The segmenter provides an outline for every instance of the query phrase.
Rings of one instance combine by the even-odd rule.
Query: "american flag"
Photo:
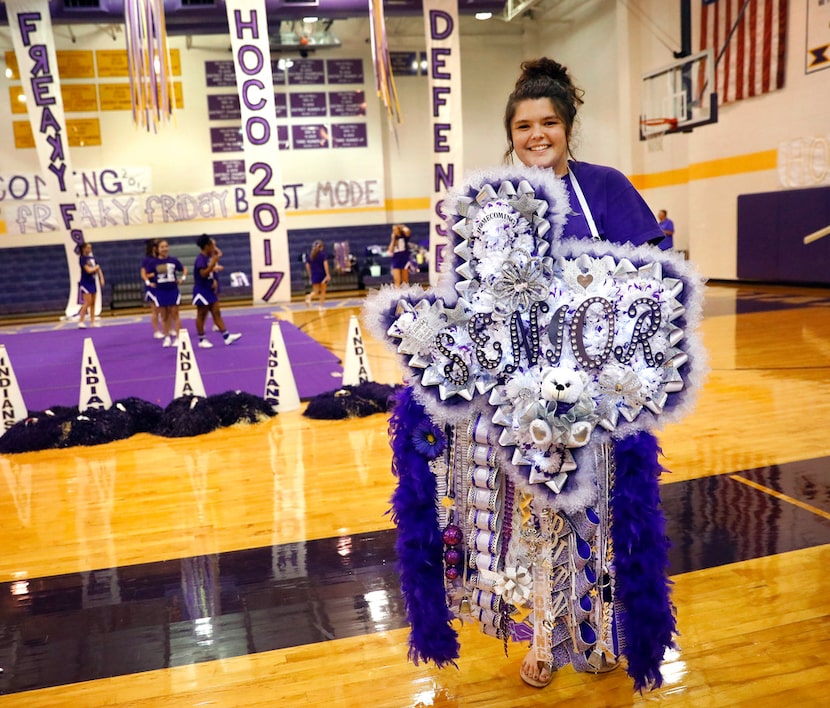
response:
[[[788,0],[702,0],[700,23],[700,50],[712,48],[717,61],[715,82],[720,104],[741,100],[748,97],[760,95],[784,87],[788,9]]]

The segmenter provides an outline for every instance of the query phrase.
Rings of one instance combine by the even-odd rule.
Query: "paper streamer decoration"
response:
[[[136,125],[157,132],[161,124],[167,122],[173,114],[174,104],[170,57],[167,44],[164,6],[162,0],[124,0],[125,26],[133,119]]]
[[[369,0],[370,28],[370,41],[375,72],[375,81],[377,94],[385,106],[390,126],[397,140],[396,125],[402,123],[402,116],[390,61],[388,41],[383,4],[380,0]]]

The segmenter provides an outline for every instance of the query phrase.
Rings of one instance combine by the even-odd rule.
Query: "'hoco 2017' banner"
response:
[[[227,0],[226,5],[236,78],[241,110],[244,153],[247,170],[246,181],[253,277],[254,301],[289,301],[291,294],[287,228],[284,217],[281,173],[280,169],[275,105],[267,20],[264,0]]]
[[[47,182],[52,204],[52,213],[58,215],[57,224],[69,233],[64,242],[70,279],[70,289],[66,309],[67,317],[78,312],[78,289],[80,277],[79,257],[75,249],[84,239],[83,230],[72,227],[76,211],[73,173],[70,163],[62,97],[49,8],[47,0],[6,0],[6,6],[15,54],[18,65],[42,176]],[[100,311],[101,298],[96,298],[96,310]]]
[[[430,241],[430,281],[434,286],[441,265],[443,250],[447,242],[443,211],[443,200],[445,195],[463,176],[463,156],[460,51],[458,12],[457,0],[425,0],[423,4],[429,70],[433,172],[431,190]]]

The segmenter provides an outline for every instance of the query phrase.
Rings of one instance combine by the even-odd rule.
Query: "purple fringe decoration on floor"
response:
[[[414,399],[411,388],[404,388],[399,392],[390,423],[390,431],[393,454],[393,473],[398,477],[398,484],[391,501],[393,518],[398,530],[396,545],[402,593],[405,600],[408,621],[411,627],[408,658],[415,663],[433,661],[439,669],[449,664],[455,666],[460,648],[456,631],[450,626],[453,616],[447,606],[444,587],[443,548],[442,532],[439,527],[436,506],[436,481],[426,458],[417,452],[412,441],[412,432],[428,418],[424,408]]]
[[[667,578],[669,541],[666,535],[666,523],[661,509],[658,480],[662,469],[658,459],[659,447],[656,438],[645,430],[615,442],[614,449],[616,467],[614,487],[610,503],[616,594],[623,606],[622,621],[625,644],[623,651],[628,663],[628,674],[633,679],[635,691],[662,686],[660,667],[666,649],[674,646],[673,637],[676,632],[676,622],[670,596],[671,581]]]

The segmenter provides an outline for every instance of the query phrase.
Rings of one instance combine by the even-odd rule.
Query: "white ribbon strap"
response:
[[[601,240],[599,233],[587,202],[575,175],[569,166],[568,171],[573,189],[585,217],[593,239],[597,241]]]

